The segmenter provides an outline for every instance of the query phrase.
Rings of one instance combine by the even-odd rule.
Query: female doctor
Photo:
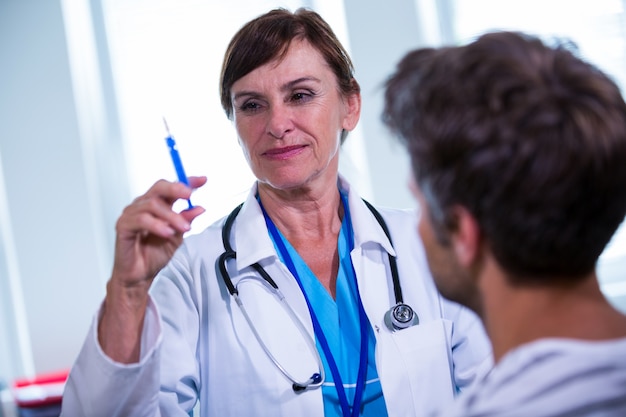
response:
[[[338,173],[339,146],[360,119],[361,97],[350,59],[326,22],[316,13],[301,8],[294,13],[279,8],[248,22],[233,38],[224,57],[221,80],[221,101],[227,115],[234,123],[242,149],[257,180],[243,206],[201,233],[182,240],[192,220],[204,211],[198,206],[176,214],[171,205],[205,183],[206,177],[190,177],[190,187],[161,180],[125,209],[118,221],[115,260],[105,299],[66,383],[62,416],[188,416],[199,400],[201,416],[426,416],[453,400],[456,393],[489,370],[492,355],[481,325],[471,312],[441,298],[435,288],[416,232],[416,214],[395,210],[370,208]]]

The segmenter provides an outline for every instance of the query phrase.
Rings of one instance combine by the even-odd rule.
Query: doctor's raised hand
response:
[[[231,38],[224,57],[220,82],[220,100],[226,115],[233,123],[241,148],[256,179],[245,202],[200,233],[181,238],[200,208],[178,214],[171,211],[173,200],[189,197],[189,188],[161,181],[127,208],[118,222],[118,244],[113,275],[107,286],[107,294],[69,377],[63,397],[63,416],[188,416],[197,408],[202,417],[247,416],[426,416],[448,404],[461,391],[485,374],[492,365],[491,349],[479,319],[470,310],[443,298],[437,291],[425,258],[423,244],[416,232],[417,216],[413,210],[378,208],[362,199],[339,170],[340,147],[357,125],[361,114],[361,93],[349,55],[326,22],[314,11],[275,9],[248,22]],[[205,179],[193,179],[192,188],[202,185]]]
[[[104,352],[111,358],[122,363],[129,363],[137,361],[139,357],[139,337],[148,297],[148,290],[155,276],[166,265],[183,241],[183,234],[190,230],[191,221],[204,212],[203,207],[197,206],[179,213],[172,210],[172,206],[177,199],[189,199],[192,190],[206,184],[206,177],[189,177],[190,188],[179,182],[173,183],[163,180],[158,181],[143,195],[137,198],[125,208],[116,225],[116,241],[114,265],[111,277],[107,285],[107,295],[99,325],[98,338]]]

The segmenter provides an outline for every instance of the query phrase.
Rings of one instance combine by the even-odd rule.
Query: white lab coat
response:
[[[146,315],[140,363],[129,365],[116,364],[104,355],[97,343],[96,320],[72,370],[64,394],[62,416],[186,416],[199,399],[202,417],[247,416],[324,416],[321,388],[294,394],[290,383],[264,353],[237,305],[223,283],[216,260],[224,250],[221,238],[223,220],[197,235],[189,236],[168,265],[157,277],[151,290],[152,301]],[[468,310],[441,298],[429,273],[422,245],[417,234],[415,213],[398,210],[380,210],[390,230],[393,247],[369,210],[353,191],[348,196],[354,231],[355,246],[352,257],[363,305],[376,336],[376,364],[390,416],[426,416],[451,403],[458,388],[462,389],[489,370],[492,363],[490,346],[479,319]],[[240,284],[241,297],[252,320],[270,351],[288,371],[300,380],[306,380],[318,367],[304,339],[285,310],[249,265],[258,261],[272,277],[313,338],[314,334],[305,300],[295,280],[277,257],[253,189],[234,223],[230,241],[238,257],[227,265],[234,284]],[[396,255],[404,299],[418,313],[420,325],[392,333],[383,322],[384,315],[395,302],[387,254]],[[349,185],[341,178],[340,187],[349,191]]]

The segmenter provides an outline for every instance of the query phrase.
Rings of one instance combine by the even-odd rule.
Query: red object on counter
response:
[[[69,373],[68,369],[61,371],[41,374],[31,378],[24,378],[16,379],[13,384],[12,390],[16,405],[21,408],[37,408],[61,403],[64,386]]]

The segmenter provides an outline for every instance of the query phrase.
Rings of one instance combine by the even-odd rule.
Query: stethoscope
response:
[[[305,381],[299,381],[288,372],[272,354],[257,331],[240,298],[238,289],[233,283],[227,269],[228,260],[236,258],[236,253],[230,244],[229,239],[234,221],[242,207],[243,202],[229,214],[222,229],[222,240],[225,251],[217,258],[222,278],[230,294],[234,298],[256,339],[267,356],[285,377],[292,382],[292,387],[295,392],[300,392],[306,390],[320,387],[325,381],[325,375],[323,363],[316,346],[315,342],[300,319],[286,301],[284,296],[273,279],[258,262],[251,265],[269,286],[268,287],[278,299],[283,307],[291,317],[306,341],[307,345],[317,362],[318,371]],[[388,254],[390,268],[396,303],[384,316],[384,323],[393,332],[401,330],[419,324],[418,316],[411,307],[403,302],[402,291],[398,273],[397,263],[394,256]],[[367,201],[363,200],[378,222],[392,245],[393,243],[386,223],[378,211]]]

